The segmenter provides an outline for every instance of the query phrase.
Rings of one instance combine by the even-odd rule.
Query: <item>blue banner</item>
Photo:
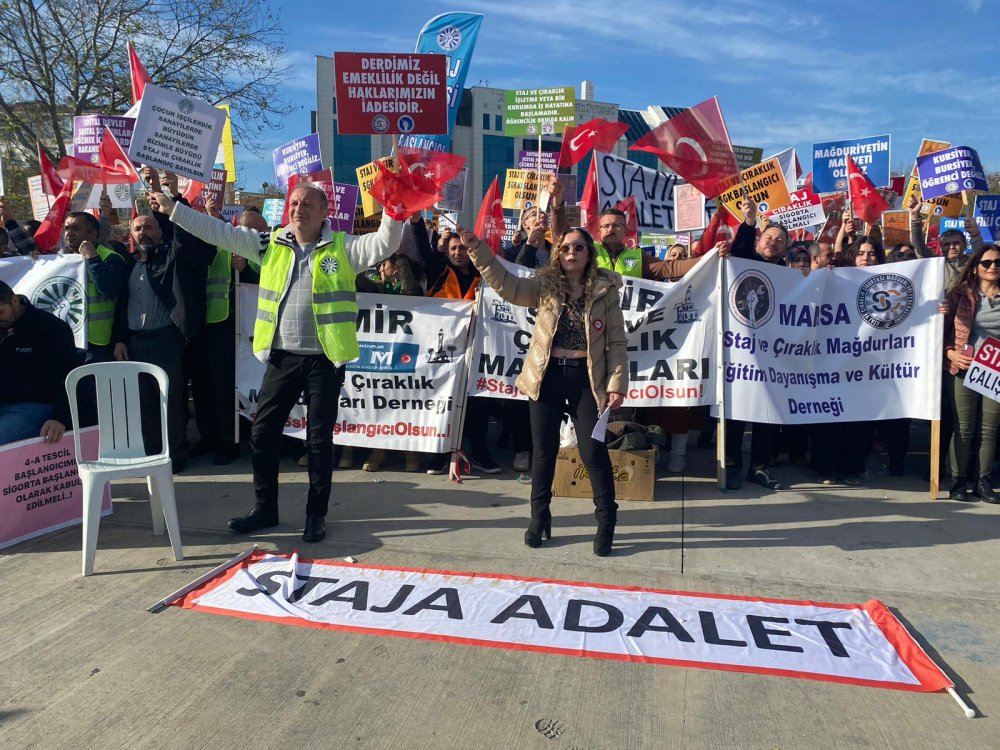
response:
[[[957,231],[962,233],[965,238],[966,246],[965,254],[972,254],[972,237],[965,229],[965,222],[964,218],[945,218],[940,219],[940,225],[939,232],[941,236],[948,231]]]
[[[994,243],[1000,236],[1000,195],[994,194],[982,194],[976,196],[973,215],[980,229],[984,243]]]
[[[479,30],[484,15],[460,12],[438,15],[427,22],[418,36],[415,52],[443,54],[447,56],[448,112],[448,135],[404,135],[399,138],[400,147],[421,148],[444,152],[450,149],[458,108]]]
[[[890,149],[891,139],[888,135],[833,142],[813,144],[813,189],[815,193],[843,192],[847,191],[847,156],[850,156],[876,187],[888,187],[890,183]]]
[[[925,201],[934,198],[969,190],[987,191],[989,187],[978,153],[967,146],[959,146],[946,150],[917,158],[917,167],[922,196]]]

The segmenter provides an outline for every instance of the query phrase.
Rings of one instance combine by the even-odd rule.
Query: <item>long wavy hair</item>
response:
[[[958,276],[949,288],[952,289],[964,283],[969,284],[974,291],[978,289],[977,285],[978,279],[976,272],[980,262],[987,251],[1000,252],[1000,247],[996,244],[985,244],[970,257]]]
[[[540,270],[538,274],[541,282],[541,299],[547,299],[551,298],[557,306],[568,305],[570,294],[569,282],[561,265],[559,250],[569,233],[578,232],[583,238],[588,250],[588,261],[583,273],[585,305],[589,306],[593,298],[593,292],[597,269],[597,251],[592,237],[584,228],[570,228],[553,243],[548,266]]]

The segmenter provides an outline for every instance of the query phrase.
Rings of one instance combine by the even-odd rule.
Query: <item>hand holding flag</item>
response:
[[[596,118],[579,126],[568,126],[564,133],[558,163],[558,167],[570,167],[576,164],[592,151],[610,152],[619,139],[629,130],[628,124],[620,122],[611,122]]]
[[[506,227],[502,206],[498,177],[495,176],[483,200],[478,213],[475,228],[475,234],[490,247],[495,256],[499,250]]]
[[[873,224],[879,221],[882,214],[889,209],[889,205],[869,179],[865,173],[861,171],[851,157],[847,155],[848,177],[848,189],[851,205],[855,214],[868,224]]]

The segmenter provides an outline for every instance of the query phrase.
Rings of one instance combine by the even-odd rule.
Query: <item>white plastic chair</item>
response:
[[[111,480],[146,476],[149,493],[154,535],[162,535],[166,526],[175,560],[180,561],[183,557],[173,484],[172,463],[169,453],[167,408],[168,376],[163,369],[155,365],[138,362],[107,362],[81,366],[70,372],[66,380],[73,425],[76,453],[83,494],[83,576],[92,575],[96,550],[102,500],[107,485]],[[163,451],[156,455],[146,456],[142,437],[139,378],[140,373],[152,375],[159,385]],[[94,375],[97,397],[99,436],[98,458],[94,461],[84,461],[81,454],[77,391],[79,380]]]

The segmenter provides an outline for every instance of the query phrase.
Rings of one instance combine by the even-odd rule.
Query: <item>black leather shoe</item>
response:
[[[277,512],[268,512],[256,507],[244,515],[229,520],[228,525],[231,530],[237,533],[248,534],[263,528],[275,527],[279,522]]]
[[[524,535],[524,542],[528,547],[537,548],[541,546],[543,539],[551,539],[551,517],[546,518],[532,519]]]
[[[975,494],[984,502],[992,504],[1000,504],[1000,497],[995,493],[989,476],[981,476],[977,482],[975,488]]]
[[[966,479],[961,478],[955,480],[949,491],[949,499],[967,502],[975,502],[975,498],[969,495],[968,486]]]
[[[304,542],[311,543],[319,542],[326,537],[326,530],[325,517],[318,515],[307,515],[302,538]]]
[[[596,556],[606,557],[611,554],[613,539],[615,528],[615,524],[611,523],[599,524],[593,542],[593,551]]]

